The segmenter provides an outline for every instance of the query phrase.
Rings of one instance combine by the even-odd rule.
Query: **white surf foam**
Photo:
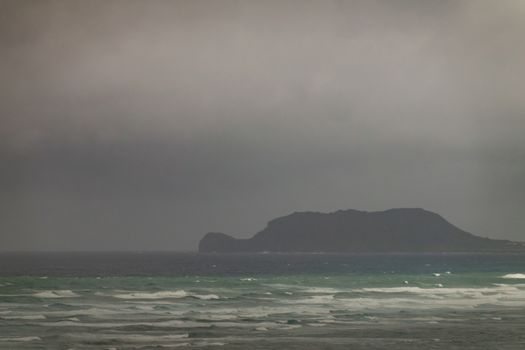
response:
[[[201,347],[216,346],[223,346],[227,344],[223,342],[197,342],[193,344],[197,347]]]
[[[9,320],[41,320],[46,319],[46,316],[42,315],[22,315],[18,316],[1,316],[0,319]]]
[[[397,287],[375,288],[363,288],[359,290],[355,290],[357,291],[380,293],[423,293],[430,290],[418,287],[410,286],[406,286],[408,287]]]
[[[89,341],[94,339],[99,340],[108,340],[117,341],[123,343],[134,343],[141,344],[139,343],[157,344],[161,344],[167,342],[176,341],[186,339],[190,336],[186,333],[179,334],[159,335],[126,334],[105,334],[100,332],[96,334],[86,333],[77,333],[67,334],[66,337],[70,339],[79,340]]]
[[[513,273],[511,274],[507,274],[503,276],[502,277],[502,278],[509,279],[525,279],[525,274],[521,273]]]
[[[307,299],[298,299],[299,302],[303,304],[327,304],[331,303],[334,299],[334,295],[316,295],[312,296]]]
[[[278,328],[282,328],[282,325],[272,322],[246,323],[248,322],[201,322],[177,320],[166,320],[168,321],[150,322],[122,322],[118,321],[114,322],[79,322],[63,321],[39,323],[39,325],[47,327],[68,327],[100,329],[107,329],[134,326],[141,326],[179,328],[208,328],[211,326],[225,328],[248,328],[257,327]],[[289,325],[285,325],[286,328]]]
[[[165,346],[166,348],[170,348],[183,347],[191,346],[191,343],[187,342],[182,342],[184,343],[167,344]],[[149,348],[150,346],[148,345],[147,347]]]
[[[339,289],[324,287],[309,287],[303,291],[306,293],[321,293],[332,294],[344,291],[343,290]]]
[[[279,328],[282,330],[290,330],[299,328],[303,327],[300,325],[285,325]]]
[[[201,295],[194,294],[190,296],[192,297],[203,300],[216,300],[221,298],[219,296],[214,294],[202,295]]]
[[[34,297],[43,298],[67,298],[78,297],[79,295],[70,290],[50,290],[46,291],[43,291],[34,293],[33,295]]]
[[[85,316],[98,317],[101,316],[113,316],[117,314],[126,314],[135,313],[132,311],[127,311],[123,309],[105,309],[96,307],[92,307],[92,308],[71,310],[55,311],[49,311],[45,312],[45,316],[58,317],[62,317]]]
[[[181,348],[185,349],[187,347],[193,347],[192,343],[187,342],[177,343],[171,343],[167,342],[169,343],[161,343],[154,347],[156,349],[172,349]],[[148,350],[152,349],[152,345],[138,344],[132,348],[135,350]],[[67,349],[70,350],[74,350],[72,349]],[[123,348],[118,348],[121,349]],[[119,349],[114,349],[117,350]]]
[[[164,291],[148,293],[146,292],[136,292],[121,294],[116,294],[112,296],[120,299],[167,299],[174,298],[176,299],[188,297],[190,294],[183,290],[178,290],[174,291]]]
[[[25,337],[0,337],[0,342],[23,342],[40,341],[41,339],[40,337],[34,336],[29,336]]]
[[[134,292],[130,293],[118,294],[113,295],[115,298],[132,300],[135,299],[146,299],[150,300],[159,299],[178,299],[190,297],[199,299],[204,300],[212,300],[221,298],[217,295],[213,294],[209,294],[203,295],[199,294],[189,293],[183,290],[177,290],[173,291],[168,291],[150,292],[152,293],[144,292]]]
[[[304,316],[311,316],[328,315],[331,309],[326,307],[324,302],[314,303],[309,299],[300,299],[296,302],[289,300],[283,303],[276,301],[275,306],[254,306],[235,308],[222,308],[206,310],[206,313],[203,313],[204,318],[211,316],[212,320],[214,314],[223,315],[229,315],[235,318],[241,319],[245,318],[254,319],[259,319],[269,317],[276,317],[286,315],[292,317],[291,315],[297,315],[296,318],[301,318]]]
[[[356,293],[363,293],[356,297],[340,297],[330,298],[330,295],[320,295],[312,297],[289,300],[280,300],[281,304],[291,304],[311,307],[311,312],[318,312],[320,308],[326,308],[346,310],[360,310],[369,308],[390,309],[424,309],[447,308],[473,308],[485,305],[493,305],[514,307],[525,306],[525,290],[518,285],[501,285],[490,287],[466,288],[450,288],[439,284],[433,287],[425,288],[408,286],[400,287],[374,288],[363,288],[352,291]]]
[[[39,325],[43,326],[52,327],[73,327],[102,328],[114,328],[130,326],[141,326],[164,327],[180,327],[184,328],[195,327],[206,327],[210,324],[200,324],[196,322],[176,320],[168,320],[170,321],[152,322],[85,322],[65,321],[61,321],[41,323]]]

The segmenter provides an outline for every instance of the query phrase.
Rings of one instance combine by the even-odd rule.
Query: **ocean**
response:
[[[0,253],[0,349],[191,349],[507,349],[525,349],[525,254],[397,254],[375,255],[314,254],[208,254],[167,253]]]

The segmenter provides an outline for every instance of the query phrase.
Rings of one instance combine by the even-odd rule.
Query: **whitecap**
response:
[[[182,326],[193,327],[198,326],[193,323],[176,320],[169,320],[171,321],[153,322],[88,322],[66,321],[60,321],[52,322],[40,323],[41,326],[52,327],[77,327],[100,328],[114,328],[130,326],[141,326],[164,327],[184,327]]]
[[[197,295],[195,294],[190,296],[192,297],[203,300],[216,300],[221,298],[219,296],[214,294],[202,295]]]
[[[105,309],[94,307],[93,308],[83,309],[72,310],[56,311],[49,311],[44,313],[48,316],[59,317],[70,317],[82,315],[83,316],[88,316],[97,317],[106,315],[110,315],[126,313],[126,311],[121,309]]]
[[[177,290],[173,291],[168,291],[150,292],[152,293],[144,292],[136,292],[121,294],[116,294],[112,296],[120,299],[146,299],[150,300],[157,299],[177,299],[189,297],[204,300],[213,300],[221,298],[217,295],[213,294],[205,294],[207,295],[189,293],[183,290]]]
[[[120,299],[162,299],[175,298],[175,299],[188,297],[190,294],[183,290],[177,290],[175,291],[164,291],[148,293],[146,292],[135,292],[123,294],[116,294],[112,296]]]
[[[194,318],[196,319],[210,321],[227,321],[236,320],[239,318],[235,315],[233,314],[213,314],[215,315],[209,314],[199,314]]]
[[[42,315],[21,315],[19,316],[4,316],[0,317],[0,319],[9,320],[41,320],[46,319],[46,316]]]
[[[509,279],[525,279],[525,274],[521,273],[513,273],[511,274],[507,274],[503,276],[502,277],[502,278]]]
[[[0,341],[7,342],[23,342],[40,341],[41,339],[40,337],[34,336],[27,336],[25,337],[0,337]]]
[[[181,343],[163,343],[163,344],[158,346],[158,347],[163,348],[172,349],[170,348],[186,347],[190,346],[190,348],[192,344],[188,342],[183,342]],[[134,349],[151,349],[151,347],[152,346],[148,345],[144,347],[142,346],[137,347]]]
[[[226,345],[226,343],[220,342],[198,342],[194,344],[194,345],[198,347],[217,346],[222,346]]]
[[[98,340],[117,340],[121,342],[130,343],[148,343],[153,344],[158,342],[175,341],[182,339],[185,339],[189,337],[188,333],[177,334],[161,335],[152,335],[130,334],[92,334],[82,333],[78,334],[72,333],[74,334],[68,334],[67,337],[72,339],[79,340],[90,340],[94,338]]]
[[[333,288],[321,287],[310,287],[303,291],[306,293],[324,293],[331,294],[341,292],[341,290]]]
[[[356,290],[359,291],[369,292],[382,293],[418,293],[423,292],[426,290],[425,289],[418,287],[387,287],[383,288],[363,288],[360,290]]]
[[[328,304],[332,309],[351,310],[357,310],[369,308],[390,309],[403,308],[407,309],[458,308],[472,308],[484,305],[519,306],[525,306],[525,290],[515,285],[503,285],[495,287],[461,288],[449,288],[438,284],[431,288],[425,288],[409,286],[401,287],[375,288],[367,288],[352,290],[357,293],[380,293],[386,297],[378,297],[372,295],[347,298],[340,297],[331,299],[327,295],[304,298],[293,300],[281,300],[281,303],[310,306],[309,312],[317,312]]]
[[[284,330],[288,330],[300,328],[303,326],[300,325],[286,325],[279,327],[279,329]]]
[[[441,295],[454,294],[458,295],[458,296],[467,294],[472,295],[481,296],[485,293],[505,293],[522,292],[513,285],[501,285],[497,287],[464,288],[424,288],[411,286],[403,287],[370,288],[364,288],[355,291],[382,293],[414,293],[427,296],[435,294]]]
[[[79,295],[70,290],[51,290],[47,291],[43,291],[39,292],[33,294],[34,297],[43,298],[65,298],[78,297]]]
[[[328,303],[334,300],[334,295],[315,295],[313,296],[312,296],[308,299],[305,300],[304,298],[302,301],[304,303],[315,303],[313,304],[322,303]]]

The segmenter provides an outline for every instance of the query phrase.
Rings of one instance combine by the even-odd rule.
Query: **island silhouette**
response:
[[[271,220],[264,229],[248,239],[238,239],[220,232],[209,232],[199,242],[199,252],[205,253],[212,252],[223,253],[246,252],[335,252],[346,253],[434,252],[491,252],[525,250],[523,243],[480,237],[465,231],[453,225],[438,214],[419,208],[397,208],[383,211],[370,212],[350,209],[327,213],[315,212],[298,212]]]

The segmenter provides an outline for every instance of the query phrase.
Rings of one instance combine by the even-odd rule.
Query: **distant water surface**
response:
[[[0,349],[151,349],[155,348],[294,349],[525,349],[525,254],[469,254],[355,255],[333,254],[206,254],[182,253],[1,253],[0,258]]]

